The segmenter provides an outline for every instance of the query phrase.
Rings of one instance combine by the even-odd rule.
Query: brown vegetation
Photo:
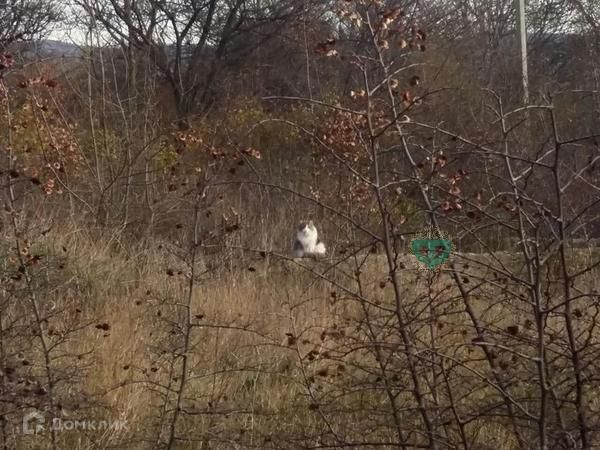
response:
[[[67,57],[33,60],[21,33],[5,33],[0,60],[1,192],[0,247],[0,440],[5,448],[165,448],[461,448],[465,449],[592,448],[600,443],[600,333],[600,255],[594,243],[600,236],[600,128],[598,120],[598,8],[591,2],[531,1],[531,104],[521,104],[513,35],[514,2],[400,2],[366,1],[322,2],[85,1],[74,3],[87,40]],[[291,238],[298,220],[313,218],[330,252],[325,259],[291,259]],[[410,240],[446,235],[456,248],[448,263],[432,271],[417,267]],[[36,23],[35,34],[56,19],[52,2],[40,1],[35,9],[13,9],[0,23]],[[105,427],[101,421],[126,420],[127,427]],[[23,418],[31,418],[32,434],[23,428]]]

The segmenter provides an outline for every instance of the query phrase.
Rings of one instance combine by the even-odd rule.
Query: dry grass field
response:
[[[398,431],[418,447],[424,433],[413,394],[412,383],[397,318],[395,296],[387,275],[384,255],[364,253],[344,260],[285,260],[274,257],[258,259],[242,266],[216,269],[199,274],[190,288],[189,269],[161,243],[143,243],[130,248],[111,238],[76,229],[48,233],[31,252],[45,255],[30,275],[37,281],[41,314],[48,317],[46,341],[50,348],[55,393],[63,420],[86,417],[98,420],[127,420],[125,429],[89,430],[59,430],[56,434],[58,448],[73,449],[102,448],[146,449],[167,441],[175,409],[179,412],[174,449],[284,448],[395,448]],[[502,252],[495,254],[455,254],[450,260],[469,292],[469,301],[464,301],[447,267],[438,271],[418,270],[412,255],[399,256],[404,268],[399,270],[403,318],[409,331],[425,404],[431,409],[441,440],[464,439],[474,448],[519,449],[509,418],[502,411],[503,395],[509,395],[522,433],[534,432],[535,424],[523,417],[536,414],[539,406],[535,368],[537,349],[536,329],[525,293],[500,274],[503,267],[519,275],[519,255]],[[557,314],[549,316],[544,329],[554,401],[560,402],[572,396],[565,345],[564,320]],[[45,368],[44,356],[32,342],[23,343],[23,352],[13,352],[17,376],[34,380]],[[584,297],[576,313],[578,332],[594,330],[590,304]],[[20,448],[46,448],[50,435],[47,428],[42,434],[19,436]],[[469,314],[469,308],[488,337],[494,368],[486,359]],[[571,254],[573,271],[596,255],[590,251],[580,250]],[[591,414],[600,406],[598,389],[590,382],[587,389]],[[562,405],[561,419],[565,428],[576,419],[573,407]],[[585,278],[592,292],[599,292],[599,273],[597,269]],[[598,335],[588,336],[590,355],[597,351]],[[20,427],[18,414],[10,427]],[[191,294],[189,316],[185,301]]]

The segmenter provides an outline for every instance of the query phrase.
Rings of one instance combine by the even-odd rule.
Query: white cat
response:
[[[318,232],[312,220],[308,222],[303,222],[298,226],[293,246],[293,253],[294,257],[300,258],[306,255],[322,255],[326,253],[325,243],[318,241]]]

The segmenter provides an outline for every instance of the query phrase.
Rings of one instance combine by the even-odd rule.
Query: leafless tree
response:
[[[59,16],[56,2],[53,0],[5,0],[0,3],[0,51],[5,49],[14,42],[27,40],[38,39],[58,20]]]
[[[200,2],[188,0],[166,2],[161,0],[119,2],[111,0],[78,1],[78,5],[89,15],[89,27],[102,26],[115,41],[128,50],[130,56],[133,50],[151,62],[169,85],[173,95],[178,115],[181,119],[211,103],[221,66],[225,58],[230,57],[231,45],[237,41],[242,41],[247,37],[258,37],[257,44],[272,38],[301,8],[299,2],[251,2],[244,0],[237,0],[231,3],[214,0]],[[244,56],[237,53],[236,57]]]

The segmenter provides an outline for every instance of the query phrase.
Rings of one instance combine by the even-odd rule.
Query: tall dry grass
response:
[[[406,433],[414,433],[418,423],[410,390],[401,387],[408,382],[406,371],[393,360],[401,361],[400,341],[389,321],[394,302],[381,255],[362,254],[331,267],[332,259],[321,261],[260,258],[244,265],[208,270],[199,277],[193,291],[191,341],[188,370],[177,431],[176,449],[193,449],[342,447],[331,443],[332,435],[369,449],[369,441],[390,449],[396,445],[384,383],[393,381],[397,390],[396,405]],[[126,245],[117,236],[77,228],[52,231],[38,241],[34,250],[45,255],[46,262],[33,275],[53,280],[42,301],[63,312],[51,326],[60,331],[76,324],[63,352],[78,355],[77,372],[56,394],[71,401],[61,405],[65,418],[125,418],[127,430],[86,430],[58,432],[58,448],[152,448],[165,442],[176,382],[181,375],[175,361],[183,319],[180,306],[187,293],[186,267],[166,243],[148,241]],[[445,400],[451,394],[473,448],[519,448],[506,420],[492,420],[480,411],[497,408],[498,389],[474,339],[474,333],[449,273],[418,270],[411,255],[404,255],[401,276],[406,311],[420,358],[446,359],[439,363],[447,372],[429,371],[424,363],[420,375],[431,384],[427,401],[446,409]],[[521,404],[535,410],[537,402],[525,400],[533,393],[534,330],[528,318],[527,305],[493,269],[494,260],[518,270],[518,258],[508,253],[492,255],[458,254],[453,258],[466,283],[473,286],[476,312],[492,336],[504,336],[494,348],[500,372]],[[47,448],[47,433],[34,436],[19,436],[19,448]],[[564,337],[559,317],[549,318],[548,328],[559,346]],[[52,364],[59,369],[68,369],[74,362],[57,358]],[[585,255],[573,253],[573,267],[584,262]],[[598,289],[598,273],[586,280]],[[587,328],[587,317],[580,318],[581,331]],[[441,377],[448,377],[446,389]],[[385,356],[387,368],[380,366]]]

